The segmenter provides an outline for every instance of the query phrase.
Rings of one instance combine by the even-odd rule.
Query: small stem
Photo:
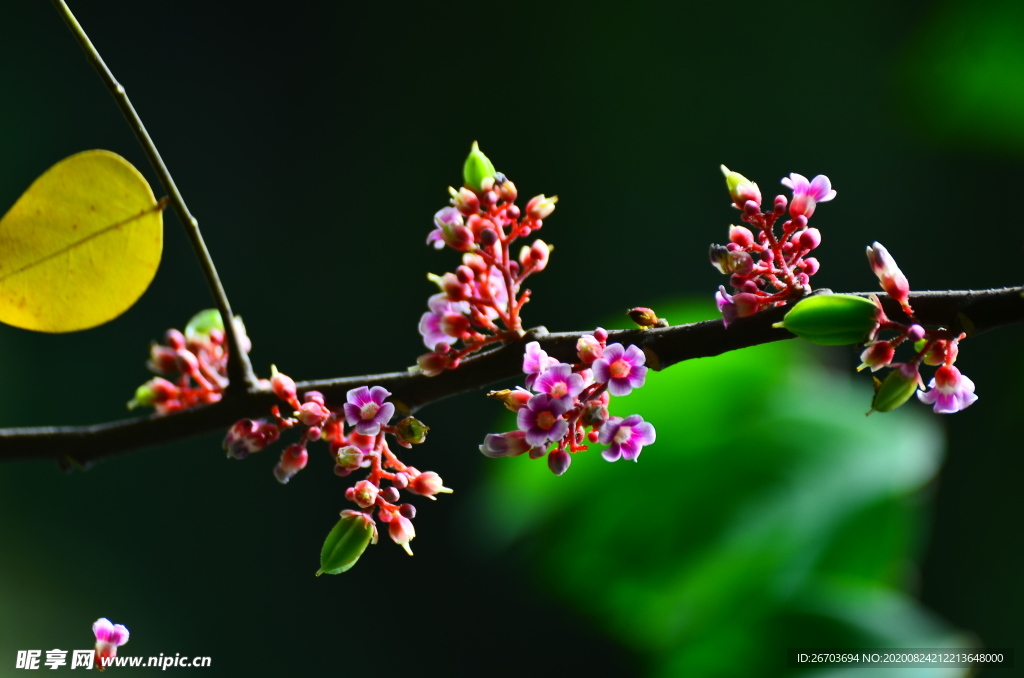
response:
[[[124,88],[115,78],[64,0],[52,0],[53,4],[83,49],[87,58],[104,82],[131,127],[169,197],[172,205],[186,232],[223,320],[228,347],[228,363],[229,393],[236,391],[229,385],[238,384],[245,390],[257,389],[257,381],[247,354],[242,350],[229,301],[199,230],[198,221],[190,213],[156,147],[131,103]]]

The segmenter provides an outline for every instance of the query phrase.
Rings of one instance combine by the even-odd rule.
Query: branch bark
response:
[[[254,387],[216,404],[164,416],[150,416],[86,426],[66,427],[58,426],[0,429],[0,462],[22,459],[55,459],[63,468],[84,467],[95,461],[129,451],[225,429],[239,419],[266,416],[271,406],[280,403],[271,391]],[[322,391],[329,403],[343,403],[347,390],[364,385],[381,385],[389,390],[399,410],[409,414],[445,398],[480,389],[497,382],[513,379],[522,374],[522,357],[525,343],[537,340],[548,354],[567,363],[575,360],[575,344],[580,335],[591,331],[549,333],[542,327],[530,331],[521,340],[465,361],[459,368],[431,378],[405,371],[302,382],[297,385],[300,393],[312,390]],[[734,322],[726,329],[720,319],[656,329],[609,330],[609,341],[635,345],[644,350],[650,367],[657,371],[686,360],[719,355],[726,352],[795,337],[788,331],[771,327],[789,310],[782,306]],[[918,292],[910,296],[918,321],[974,335],[1005,325],[1024,322],[1024,287],[979,290]],[[907,321],[896,302],[882,295],[885,312],[893,319]]]

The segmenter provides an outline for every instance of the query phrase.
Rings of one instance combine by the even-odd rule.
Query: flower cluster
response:
[[[584,335],[577,342],[578,364],[562,363],[546,354],[537,341],[527,344],[523,362],[526,388],[490,392],[490,396],[500,400],[511,410],[517,413],[518,430],[486,436],[480,452],[489,457],[517,456],[526,453],[533,460],[547,455],[549,469],[559,476],[567,470],[571,462],[571,454],[588,449],[586,442],[608,445],[602,454],[607,461],[624,459],[636,461],[643,447],[655,443],[655,428],[636,414],[623,418],[608,415],[609,396],[623,396],[644,385],[647,370],[644,352],[635,346],[625,347],[618,343],[607,345],[608,332],[598,327],[592,335]]]
[[[783,328],[811,342],[826,345],[864,344],[859,370],[867,368],[874,372],[886,367],[892,369],[883,381],[875,378],[875,392],[871,410],[885,412],[901,406],[915,394],[938,413],[954,413],[966,408],[977,400],[974,383],[953,366],[958,354],[958,344],[966,335],[942,327],[927,328],[919,322],[910,303],[910,289],[908,281],[884,246],[876,242],[867,248],[868,260],[883,289],[900,307],[907,320],[903,322],[888,317],[877,295],[861,296],[845,294],[815,294],[802,299],[773,327]],[[914,354],[906,362],[893,362],[898,347],[908,341],[913,344]],[[923,384],[920,369],[922,364],[939,367],[926,390]]]
[[[889,319],[878,305],[878,327],[871,335],[861,356],[860,370],[867,368],[874,372],[884,367],[894,368],[883,381],[876,380],[876,392],[872,409],[878,411],[888,411],[901,405],[915,393],[921,401],[932,406],[936,413],[955,413],[973,404],[977,399],[974,383],[953,365],[958,355],[958,342],[967,335],[942,328],[926,328],[917,321],[909,300],[910,287],[907,279],[885,247],[876,242],[867,248],[867,256],[872,269],[886,293],[899,303],[910,322],[903,323]],[[893,363],[897,346],[909,340],[913,342],[914,354],[907,362]],[[938,367],[926,390],[920,375],[921,364]],[[892,335],[887,339],[880,339],[879,335],[884,332]]]
[[[392,394],[381,386],[363,386],[349,390],[340,409],[329,407],[320,391],[306,391],[300,403],[295,382],[274,368],[270,386],[278,397],[288,405],[292,414],[285,416],[277,405],[271,408],[272,418],[256,420],[243,419],[233,425],[223,442],[229,458],[241,459],[264,449],[286,431],[295,429],[298,440],[285,448],[274,471],[277,481],[286,484],[308,463],[307,444],[322,440],[327,442],[337,476],[346,477],[365,468],[368,474],[346,490],[345,498],[357,505],[358,510],[347,510],[341,515],[360,514],[359,526],[369,526],[375,544],[377,532],[374,516],[387,525],[390,537],[411,555],[409,543],[416,534],[412,522],[416,512],[415,506],[402,502],[402,490],[432,499],[438,494],[451,492],[435,472],[423,472],[400,461],[389,446],[386,435],[405,448],[424,442],[428,428],[416,418],[407,417],[394,425],[388,425],[395,412],[395,405],[386,399]]]
[[[741,211],[741,220],[755,228],[731,225],[728,245],[713,244],[710,249],[710,261],[721,273],[730,275],[730,282],[736,293],[730,295],[722,285],[716,295],[716,302],[726,325],[738,318],[747,316],[769,307],[781,305],[810,292],[809,279],[819,268],[818,259],[806,256],[820,245],[821,235],[817,228],[807,226],[818,203],[831,200],[836,194],[826,176],[819,175],[809,182],[803,175],[793,173],[781,183],[792,190],[793,198],[789,201],[781,195],[775,197],[771,210],[762,211],[762,198],[757,184],[723,166],[722,168],[734,207]],[[782,223],[780,232],[776,233],[776,222],[788,211],[790,218]]]
[[[137,389],[132,400],[128,404],[129,409],[150,405],[161,415],[219,401],[228,382],[227,375],[227,347],[222,319],[217,309],[207,309],[193,316],[183,332],[172,328],[165,333],[164,344],[152,343],[147,367],[158,376],[151,379]],[[248,353],[251,345],[240,318],[235,317],[235,325],[244,349]]]
[[[464,167],[464,184],[458,191],[450,187],[451,204],[434,214],[434,231],[427,236],[427,243],[438,249],[449,247],[462,253],[462,264],[453,272],[428,276],[440,290],[428,300],[429,311],[422,316],[418,328],[430,352],[419,357],[415,369],[431,377],[454,368],[467,356],[493,343],[510,341],[522,336],[521,309],[530,298],[530,290],[520,291],[523,283],[530,275],[546,268],[551,248],[540,239],[520,249],[517,259],[512,253],[514,242],[540,229],[544,221],[554,210],[557,197],[535,196],[521,210],[515,203],[518,194],[514,184],[495,168],[475,143]]]
[[[376,519],[388,525],[389,536],[411,554],[409,543],[414,537],[415,506],[402,502],[402,490],[432,499],[439,493],[452,492],[433,471],[422,472],[401,462],[389,446],[386,435],[406,449],[425,441],[428,428],[412,416],[390,425],[397,407],[386,399],[392,394],[381,386],[363,386],[349,390],[341,407],[331,407],[319,391],[305,391],[300,400],[295,381],[272,366],[272,379],[260,381],[262,387],[270,390],[288,406],[286,414],[278,404],[271,407],[269,418],[239,420],[228,429],[223,445],[229,458],[240,460],[265,449],[286,434],[295,440],[284,448],[274,469],[275,478],[285,485],[309,463],[308,444],[324,440],[334,461],[334,473],[342,478],[366,468],[366,477],[347,489],[345,497],[359,508],[342,512],[342,516],[358,514],[361,519],[341,522],[365,528],[376,544]],[[152,345],[149,366],[155,372],[174,376],[174,382],[158,377],[139,388],[130,406],[151,406],[162,414],[218,401],[226,384],[227,350],[219,314],[214,309],[196,314],[183,332],[168,330],[165,345]],[[235,319],[248,352],[250,343],[239,320]],[[349,549],[350,567],[362,551],[353,556]],[[321,571],[344,571],[336,568]]]

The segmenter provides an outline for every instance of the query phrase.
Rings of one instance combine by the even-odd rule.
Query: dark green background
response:
[[[1024,179],[1024,11],[1014,2],[890,3],[609,3],[337,6],[333,3],[133,2],[93,0],[72,7],[133,100],[200,223],[232,301],[254,340],[253,362],[264,375],[272,362],[297,379],[402,369],[424,349],[414,328],[432,289],[423,276],[452,268],[453,257],[422,244],[474,138],[526,196],[543,192],[561,199],[542,236],[556,246],[549,269],[535,279],[526,320],[560,330],[589,328],[627,307],[713,292],[722,279],[705,261],[708,242],[724,240],[732,213],[717,166],[724,162],[774,195],[782,175],[827,173],[839,195],[812,220],[824,234],[816,285],[851,291],[875,286],[861,252],[874,239],[887,245],[917,290],[1021,284],[1020,194]],[[0,467],[4,583],[0,590],[0,666],[10,666],[16,649],[89,646],[88,624],[101,615],[132,628],[134,652],[212,655],[215,676],[378,666],[437,675],[506,675],[593,667],[598,676],[641,673],[646,659],[610,641],[605,627],[524,572],[522,562],[484,547],[490,536],[465,518],[481,511],[470,488],[482,486],[493,464],[475,451],[481,437],[496,426],[493,405],[467,396],[421,413],[434,430],[422,456],[458,492],[421,509],[412,561],[391,544],[380,544],[345,578],[312,579],[320,544],[345,500],[322,455],[286,489],[272,481],[270,457],[227,463],[217,434],[127,455],[81,474],[59,475],[50,463],[24,462]],[[942,419],[950,441],[945,467],[926,494],[932,506],[909,589],[954,628],[973,633],[988,646],[1011,646],[1022,636],[1019,528],[1021,329],[1014,326],[963,344],[959,367],[976,382],[981,400],[967,412]],[[135,307],[112,324],[80,334],[48,337],[0,326],[0,425],[78,424],[115,419],[145,374],[146,346],[211,301],[176,220],[168,215],[165,258],[153,286]],[[59,159],[90,147],[114,150],[154,178],[121,116],[49,2],[4,2],[0,12],[0,205],[11,205],[36,176]],[[856,360],[840,350],[823,355],[847,372]],[[773,675],[779,670],[741,665],[735,675]]]

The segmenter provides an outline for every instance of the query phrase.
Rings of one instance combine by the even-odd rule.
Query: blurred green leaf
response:
[[[973,3],[946,3],[935,12],[932,19],[919,34],[907,57],[901,89],[908,98],[915,126],[943,139],[960,145],[979,144],[1000,152],[1024,152],[1024,121],[1021,116],[1024,104],[1024,4],[1016,0],[981,0]]]

